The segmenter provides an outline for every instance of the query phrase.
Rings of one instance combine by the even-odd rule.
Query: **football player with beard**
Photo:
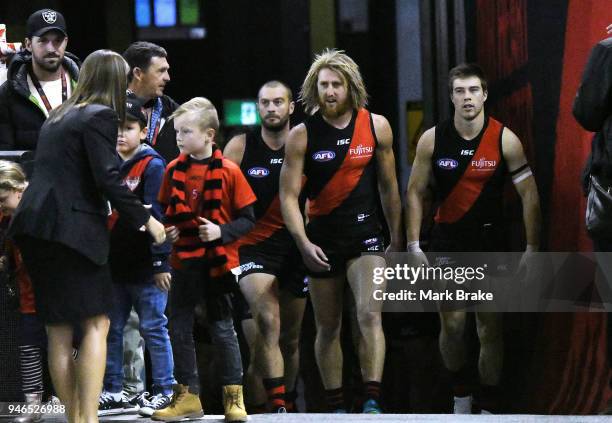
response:
[[[369,301],[375,286],[372,281],[373,269],[386,266],[384,257],[361,254],[369,252],[384,252],[383,218],[389,227],[390,238],[387,251],[401,251],[402,244],[400,199],[396,177],[391,126],[383,116],[371,113],[366,109],[367,93],[357,64],[341,50],[326,50],[315,58],[302,86],[300,99],[310,115],[305,122],[292,129],[289,135],[281,176],[280,191],[283,217],[301,252],[309,277],[309,286],[317,329],[315,352],[330,411],[345,412],[342,379],[343,358],[340,340],[344,292],[346,280],[355,298],[357,320],[360,332],[358,351],[365,391],[364,413],[381,413],[379,397],[385,355],[385,337],[382,329],[380,312],[369,309]],[[298,202],[303,174],[306,176],[305,192],[309,200],[308,225],[304,225]],[[379,199],[384,216],[379,212]]]
[[[274,412],[295,410],[295,388],[299,365],[298,343],[308,288],[306,284],[300,255],[282,219],[278,194],[280,173],[285,151],[285,145],[290,129],[290,117],[294,110],[293,96],[289,86],[279,81],[269,81],[260,88],[257,101],[258,111],[262,122],[260,129],[234,137],[227,144],[223,155],[239,165],[257,197],[255,208],[256,225],[249,233],[227,248],[239,257],[240,269],[236,269],[241,289],[255,320],[257,335],[244,331],[250,339],[251,363],[247,380],[249,395],[247,402],[255,412],[268,410]],[[260,377],[267,394],[267,408],[261,386]],[[249,327],[248,323],[243,323],[243,327]]]

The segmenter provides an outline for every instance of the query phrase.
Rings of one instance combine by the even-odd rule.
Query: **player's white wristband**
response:
[[[419,241],[409,241],[407,244],[407,251],[410,252],[422,252],[422,250],[420,247]]]
[[[525,252],[531,253],[532,252],[537,252],[539,248],[538,247],[537,245],[527,244],[526,247]]]

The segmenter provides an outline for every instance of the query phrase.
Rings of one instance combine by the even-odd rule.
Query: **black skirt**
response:
[[[70,323],[75,324],[87,318],[103,314],[108,314],[112,304],[112,281],[108,265],[99,266],[80,253],[62,244],[25,236],[20,236],[15,240],[21,251],[25,267],[32,281],[37,312],[45,324],[64,323]]]

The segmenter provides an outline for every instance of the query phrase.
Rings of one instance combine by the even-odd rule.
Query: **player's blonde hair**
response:
[[[332,70],[339,74],[348,87],[349,100],[353,109],[358,109],[366,106],[368,95],[358,66],[343,50],[331,49],[325,49],[322,53],[316,56],[302,85],[299,97],[299,101],[303,104],[307,113],[312,114],[318,110],[319,106],[317,85],[319,72],[325,68]]]
[[[0,160],[0,190],[15,191],[23,191],[27,185],[26,175],[20,165],[14,162],[4,160]]]
[[[189,113],[194,115],[198,121],[199,126],[202,131],[211,128],[218,132],[219,126],[219,120],[217,110],[209,99],[202,97],[196,97],[184,103],[178,108],[173,113],[169,118],[172,119]]]

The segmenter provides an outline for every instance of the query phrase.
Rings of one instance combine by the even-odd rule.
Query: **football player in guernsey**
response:
[[[256,224],[252,230],[229,247],[231,254],[238,254],[240,266],[239,285],[257,325],[258,334],[253,346],[250,372],[256,369],[262,381],[247,376],[247,405],[259,411],[295,411],[296,383],[299,367],[299,338],[308,290],[299,252],[282,219],[279,197],[279,178],[285,150],[285,145],[290,129],[290,117],[294,110],[293,93],[287,85],[279,81],[267,81],[259,90],[257,100],[258,111],[262,122],[261,127],[250,132],[233,137],[225,148],[224,155],[239,165],[257,198],[255,205]],[[261,381],[267,395],[267,405],[258,403],[261,396]]]
[[[508,172],[522,202],[523,219],[527,244],[524,256],[538,250],[541,215],[536,184],[519,139],[512,131],[493,118],[485,114],[484,105],[487,98],[487,83],[481,67],[474,64],[461,64],[449,72],[449,90],[454,109],[454,117],[426,131],[418,142],[416,156],[408,184],[407,199],[408,207],[407,250],[424,258],[419,244],[424,202],[429,190],[433,189],[438,207],[431,239],[431,250],[437,252],[507,251],[504,240],[503,204],[504,182]],[[476,312],[476,322],[480,345],[480,353],[478,363],[480,390],[474,390],[483,413],[497,411],[499,399],[499,386],[503,360],[502,314]],[[463,335],[465,327],[466,311],[444,311],[440,313],[441,320],[440,349],[445,365],[452,375],[454,397],[454,413],[459,414],[471,414],[473,390]]]
[[[391,128],[386,118],[372,113],[365,108],[367,93],[357,64],[341,50],[326,50],[316,57],[302,85],[300,99],[309,115],[305,122],[292,129],[287,142],[280,184],[281,207],[285,223],[300,250],[310,278],[309,286],[317,331],[315,345],[315,353],[330,411],[345,412],[342,384],[343,359],[340,341],[344,289],[347,282],[355,298],[359,337],[358,353],[365,390],[364,413],[380,413],[379,396],[385,353],[385,339],[381,324],[381,313],[368,306],[375,286],[372,279],[374,268],[385,266],[385,257],[361,253],[384,252],[386,243],[383,237],[383,219],[387,220],[390,236],[388,251],[400,251],[403,247],[401,224],[401,208],[392,146],[393,140]],[[305,228],[298,201],[304,174],[306,178],[305,191],[308,198],[308,223]]]

